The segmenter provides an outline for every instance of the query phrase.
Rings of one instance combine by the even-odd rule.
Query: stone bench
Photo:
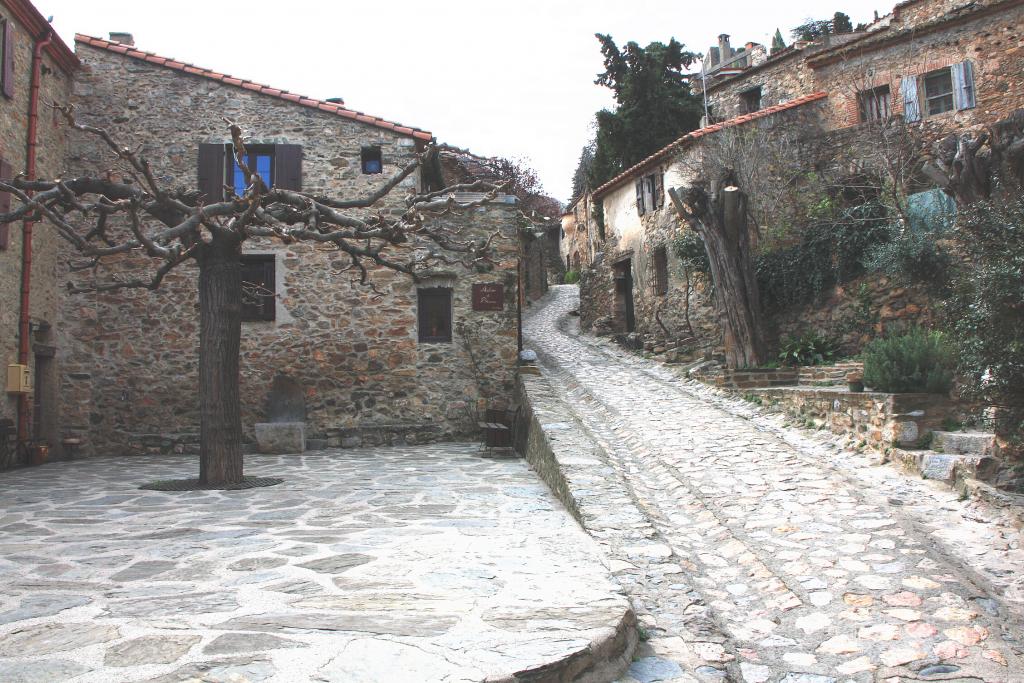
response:
[[[271,422],[269,423],[255,423],[254,429],[258,452],[266,454],[302,454],[306,448],[306,422]]]

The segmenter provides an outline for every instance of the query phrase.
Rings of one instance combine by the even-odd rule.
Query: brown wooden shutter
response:
[[[636,200],[637,210],[639,215],[641,216],[645,214],[644,192],[644,182],[642,177],[635,182]]]
[[[659,209],[664,206],[664,197],[665,193],[664,188],[664,177],[662,173],[656,173],[654,176],[654,195],[655,207]]]
[[[226,147],[222,144],[200,144],[198,158],[198,189],[206,196],[205,203],[213,203],[222,201],[224,197],[223,187],[225,183],[225,159]]]
[[[0,225],[0,250],[8,250],[9,244],[10,227],[8,223]],[[0,195],[0,213],[6,213],[10,211],[12,201],[10,192],[2,192]],[[10,180],[13,176],[13,168],[4,160],[0,158],[0,179],[5,180]]]
[[[15,53],[13,25],[9,20],[4,20],[3,24],[2,87],[3,95],[9,98],[13,97],[14,93],[14,51]]]
[[[275,166],[273,183],[276,188],[287,190],[302,191],[302,145],[287,144],[277,144],[274,151],[274,162]]]

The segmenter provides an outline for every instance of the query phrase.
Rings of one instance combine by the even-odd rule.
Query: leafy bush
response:
[[[580,272],[575,270],[571,270],[566,272],[563,280],[565,284],[577,284],[580,280]]]
[[[673,241],[673,247],[676,255],[687,270],[706,275],[710,274],[710,265],[706,249],[702,239],[693,230],[687,230]]]
[[[863,262],[869,270],[883,272],[898,281],[907,284],[924,284],[939,292],[944,291],[948,284],[950,271],[953,261],[951,257],[936,241],[936,235],[907,229],[903,234],[894,234],[890,241],[876,246],[868,251]]]
[[[809,331],[797,337],[789,337],[784,340],[779,355],[780,362],[786,365],[797,366],[826,364],[835,360],[839,350],[839,343],[836,339],[825,337],[814,331]]]
[[[955,354],[942,333],[914,327],[908,334],[875,340],[866,346],[862,354],[864,365],[864,383],[875,390],[893,393],[914,393],[918,392],[948,394],[952,386],[955,363]]]

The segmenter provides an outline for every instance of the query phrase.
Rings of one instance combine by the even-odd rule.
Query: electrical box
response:
[[[28,366],[19,364],[9,364],[7,370],[7,392],[15,394],[28,394],[33,392],[31,373]]]

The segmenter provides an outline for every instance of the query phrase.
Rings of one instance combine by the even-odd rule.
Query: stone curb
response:
[[[530,465],[582,527],[586,529],[584,520],[598,516],[601,505],[591,507],[590,502],[598,502],[602,463],[595,454],[600,448],[579,425],[571,409],[558,398],[547,379],[540,375],[520,374],[517,381],[517,398],[526,417],[526,435],[525,456]],[[532,672],[519,672],[503,683],[545,683],[549,682],[602,683],[615,680],[625,672],[631,663],[638,642],[637,619],[632,608],[627,607],[607,639],[592,642],[586,650]],[[586,491],[595,491],[589,497]]]

